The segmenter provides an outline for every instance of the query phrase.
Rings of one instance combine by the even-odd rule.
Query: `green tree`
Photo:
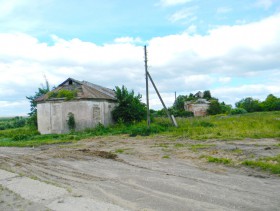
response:
[[[135,96],[133,90],[129,92],[126,87],[122,86],[122,88],[121,88],[117,86],[115,92],[118,104],[114,109],[112,112],[113,118],[116,121],[122,121],[125,123],[129,123],[138,122],[146,118],[146,108],[145,104],[141,102],[141,100],[142,96],[139,94]]]
[[[229,114],[231,112],[232,108],[232,106],[230,105],[228,105],[223,102],[221,104],[220,102],[221,109],[221,113],[225,114]]]
[[[186,97],[182,95],[179,95],[176,99],[173,105],[173,109],[181,111],[185,110],[184,109],[184,102],[186,101]]]
[[[39,90],[32,96],[26,96],[26,97],[30,102],[30,113],[28,113],[29,117],[28,123],[32,126],[35,126],[37,129],[37,104],[36,99],[41,96],[45,94],[50,91],[49,86],[49,84],[46,78],[45,82],[45,86],[42,85],[42,87],[37,89]]]
[[[264,111],[273,111],[280,110],[280,98],[278,98],[275,96],[271,94],[269,94],[266,99],[266,100],[261,103],[261,106]]]
[[[259,100],[253,99],[252,97],[248,97],[239,101],[235,104],[237,108],[242,108],[246,110],[248,112],[255,112],[260,111],[262,110],[261,105]]]
[[[207,90],[203,92],[203,98],[208,99],[206,100],[210,100],[212,98],[211,94],[209,90]]]
[[[211,100],[210,103],[210,105],[207,111],[208,114],[211,115],[221,114],[222,112],[222,108],[218,100]]]

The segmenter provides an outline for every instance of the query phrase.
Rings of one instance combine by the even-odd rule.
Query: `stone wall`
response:
[[[78,101],[51,101],[37,104],[38,129],[41,134],[57,134],[70,132],[67,123],[69,113],[75,114],[74,115],[76,126],[76,130],[82,130],[86,128],[91,128],[95,127],[99,123],[100,123],[106,126],[114,123],[113,121],[111,112],[117,103],[106,101],[97,101],[82,100]]]
[[[185,105],[184,106],[186,111],[190,111],[194,113],[194,116],[206,116],[207,114],[207,109],[209,108],[209,104],[204,103],[206,104],[204,104],[200,103],[202,104],[190,103],[185,103]]]

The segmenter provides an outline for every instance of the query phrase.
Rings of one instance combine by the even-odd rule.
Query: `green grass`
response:
[[[268,112],[250,113],[241,115],[225,116],[220,115],[197,118],[190,118],[186,119],[182,118],[177,120],[179,127],[175,129],[167,132],[173,136],[187,138],[197,140],[216,139],[225,140],[229,140],[251,138],[280,138],[280,122],[278,119],[280,116],[280,112],[278,111],[276,112]]]
[[[51,135],[40,135],[36,130],[25,127],[13,129],[0,130],[0,146],[18,146],[23,147],[32,146],[36,146],[44,144],[51,144],[73,142],[83,139],[98,136],[107,136],[112,135],[127,134],[133,137],[136,136],[147,136],[157,134],[159,134],[177,139],[179,138],[197,140],[217,139],[220,140],[230,140],[250,138],[280,138],[280,112],[263,112],[229,116],[220,115],[214,116],[190,118],[177,118],[178,128],[172,127],[168,118],[155,118],[150,128],[147,128],[145,121],[129,125],[119,124],[109,127],[105,127],[100,125],[92,129],[87,129],[81,132],[72,132],[71,134]],[[178,143],[173,147],[177,148],[184,147],[189,147],[194,150],[211,147],[204,145],[194,145],[192,146]],[[4,122],[9,120],[3,118]],[[161,147],[169,147],[167,145]]]
[[[206,158],[208,162],[217,163],[228,165],[232,163],[232,160],[227,158],[220,158],[209,156],[204,157]]]
[[[191,144],[191,149],[192,151],[196,151],[200,149],[205,149],[215,146],[215,144],[193,144],[192,146]]]
[[[116,148],[115,153],[119,153],[120,154],[124,153],[125,149],[117,149]]]
[[[266,171],[270,172],[274,174],[280,174],[280,154],[274,157],[269,157],[261,158],[257,160],[246,160],[242,162],[243,165],[248,166],[254,168],[259,168]]]

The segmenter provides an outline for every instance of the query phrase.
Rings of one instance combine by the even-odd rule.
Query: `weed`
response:
[[[185,146],[185,145],[181,143],[177,143],[173,146],[176,148],[186,147]]]
[[[232,163],[232,160],[227,158],[221,158],[209,156],[206,156],[206,158],[208,162],[219,163],[223,164],[228,165]]]
[[[17,146],[21,147],[34,146],[38,146],[44,144],[51,144],[75,142],[79,140],[96,136],[127,134],[131,136],[146,136],[156,134],[166,135],[174,138],[186,138],[194,140],[205,140],[209,139],[230,140],[238,140],[248,138],[280,138],[280,122],[274,117],[280,115],[280,111],[273,112],[262,112],[228,116],[225,118],[220,118],[220,116],[214,116],[194,118],[177,118],[178,128],[171,126],[169,118],[155,118],[150,128],[147,129],[146,122],[135,123],[128,125],[121,123],[108,127],[106,127],[100,124],[95,128],[87,129],[80,132],[71,132],[71,134],[47,135],[40,135],[37,130],[25,126],[20,128],[0,130],[0,146]],[[210,147],[200,145],[194,146],[178,144],[173,147],[177,148],[184,147],[189,147],[193,150]],[[168,146],[160,146],[164,148]],[[235,153],[240,153],[236,151]]]
[[[117,149],[116,148],[115,153],[121,153],[119,154],[124,153],[125,150],[123,149]]]
[[[242,154],[243,152],[243,150],[237,148],[237,149],[232,150],[233,153],[236,154]]]
[[[193,151],[197,151],[199,149],[204,149],[209,148],[213,146],[215,146],[215,144],[193,144],[195,145],[191,145],[191,150]]]
[[[274,174],[280,174],[280,154],[274,157],[258,158],[260,159],[253,161],[255,160],[246,160],[242,162],[243,165],[248,166],[255,168],[259,168],[263,170],[268,171]]]
[[[170,156],[169,155],[165,155],[161,158],[168,159],[170,159]]]

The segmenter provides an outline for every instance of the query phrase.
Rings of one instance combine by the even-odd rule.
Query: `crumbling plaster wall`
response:
[[[194,116],[206,116],[207,114],[207,109],[209,108],[209,104],[198,104],[192,103],[188,104],[186,102],[184,106],[186,111],[190,111],[194,113]]]
[[[112,124],[113,124],[112,114],[111,113],[116,104],[117,103],[106,101],[96,101],[82,100],[78,101],[51,101],[37,104],[38,131],[42,134],[56,134],[65,133],[69,132],[68,123],[67,125],[68,115],[71,111],[74,115],[76,126],[76,130],[82,130],[87,128],[91,128],[95,127],[99,123],[100,123],[106,126]]]

